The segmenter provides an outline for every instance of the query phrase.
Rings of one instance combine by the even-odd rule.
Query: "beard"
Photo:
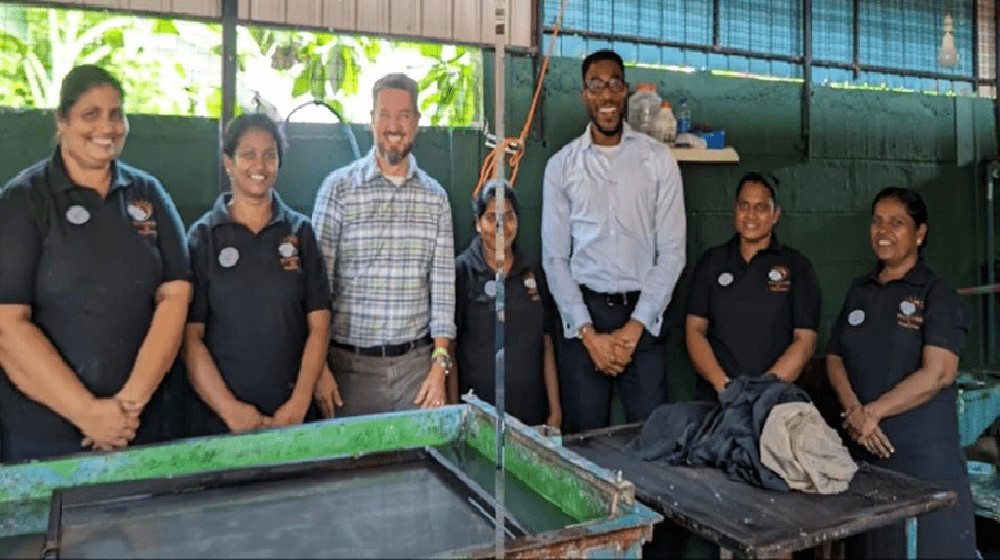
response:
[[[381,143],[377,143],[377,153],[386,164],[393,166],[397,165],[404,161],[410,153],[413,146],[413,142],[410,142],[398,150],[392,150],[388,148]]]
[[[623,117],[621,113],[619,113],[619,117],[616,122],[612,127],[606,127],[600,124],[600,119],[599,108],[591,109],[593,108],[588,107],[587,111],[592,124],[600,133],[606,136],[615,136],[622,132],[623,128]]]

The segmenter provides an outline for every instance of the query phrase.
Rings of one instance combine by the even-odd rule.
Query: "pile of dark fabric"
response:
[[[811,402],[808,394],[796,386],[769,375],[758,377],[741,377],[732,381],[719,396],[719,402],[699,402],[666,404],[655,409],[643,426],[639,435],[625,447],[645,460],[666,462],[671,465],[716,467],[723,470],[729,478],[741,480],[753,485],[771,490],[786,491],[790,488],[779,475],[762,464],[759,445],[761,432],[772,408],[777,405],[790,402]]]

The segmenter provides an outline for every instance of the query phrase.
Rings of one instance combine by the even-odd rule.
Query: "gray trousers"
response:
[[[363,356],[330,345],[328,358],[330,368],[337,382],[344,405],[336,410],[336,417],[351,416],[420,408],[413,403],[431,365],[432,345],[425,345],[398,357],[377,357]]]

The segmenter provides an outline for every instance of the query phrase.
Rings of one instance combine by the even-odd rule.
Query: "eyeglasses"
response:
[[[607,81],[605,81],[595,78],[585,82],[585,89],[592,94],[598,95],[606,88],[616,94],[626,91],[628,86],[626,82],[618,78],[612,78]]]

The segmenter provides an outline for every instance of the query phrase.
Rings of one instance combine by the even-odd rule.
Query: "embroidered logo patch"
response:
[[[899,303],[899,309],[897,313],[897,322],[901,327],[912,330],[919,330],[922,324],[923,320],[922,314],[924,302],[915,296],[907,296]]]
[[[773,292],[787,292],[790,287],[790,277],[788,268],[782,265],[775,265],[770,270],[768,274],[767,289]]]
[[[279,243],[278,247],[279,257],[279,262],[282,268],[287,271],[296,271],[300,269],[298,244],[299,242],[297,237],[293,235],[289,235],[282,238]]]
[[[234,247],[225,247],[219,252],[218,261],[221,266],[225,268],[232,268],[238,263],[240,255],[238,249]]]
[[[865,320],[865,312],[860,309],[854,309],[848,316],[848,323],[852,326],[858,326],[862,324]]]
[[[540,297],[537,288],[537,283],[534,274],[531,270],[526,270],[523,275],[523,283],[532,301],[539,301]]]
[[[728,272],[723,272],[718,276],[717,280],[719,285],[723,287],[727,287],[727,286],[731,285],[734,280],[734,276]]]
[[[81,205],[72,205],[67,208],[66,217],[67,221],[75,225],[81,225],[89,221],[91,216],[88,210]]]
[[[153,213],[153,207],[151,203],[145,200],[135,200],[127,204],[127,212],[132,219],[134,227],[140,235],[151,236],[157,234],[157,225],[156,221],[152,219]]]

